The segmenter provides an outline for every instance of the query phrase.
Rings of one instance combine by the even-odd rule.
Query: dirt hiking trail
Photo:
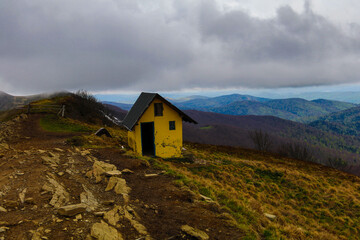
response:
[[[75,147],[65,144],[66,139],[77,135],[73,133],[55,133],[43,131],[38,123],[42,115],[22,115],[7,123],[0,123],[0,239],[101,239],[105,240],[130,239],[241,239],[243,234],[234,224],[229,214],[223,212],[217,204],[203,201],[200,196],[185,188],[179,188],[174,183],[174,178],[153,168],[140,159],[127,157],[121,149],[104,148],[88,149]]]

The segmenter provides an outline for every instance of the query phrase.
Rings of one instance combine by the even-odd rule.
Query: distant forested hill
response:
[[[310,123],[309,126],[311,126],[322,130],[339,134],[349,135],[356,136],[360,136],[360,107],[354,107],[349,109],[331,114],[327,116],[323,117],[316,121]]]
[[[300,98],[278,99],[270,100],[272,99],[261,98],[245,95],[234,94],[232,95],[227,95],[213,98],[203,99],[195,99],[175,104],[181,109],[205,111],[225,114],[234,115],[259,115],[266,116],[266,115],[279,117],[285,119],[301,122],[309,122],[331,113],[344,110],[356,106],[355,104],[351,103],[321,99],[310,101]]]

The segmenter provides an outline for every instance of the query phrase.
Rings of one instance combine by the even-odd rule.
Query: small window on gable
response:
[[[163,116],[163,104],[161,103],[154,103],[154,115],[157,116]]]
[[[169,121],[169,130],[175,130],[175,121]]]

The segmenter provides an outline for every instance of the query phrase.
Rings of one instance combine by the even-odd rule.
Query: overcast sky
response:
[[[52,91],[84,89],[95,92],[138,91],[180,91],[185,89],[272,88],[314,86],[360,82],[360,17],[358,13],[360,1],[352,0],[315,0],[308,2],[293,0],[213,0],[68,0],[0,0],[0,90],[17,94],[26,94]]]

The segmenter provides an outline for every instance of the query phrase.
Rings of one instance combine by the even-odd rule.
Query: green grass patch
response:
[[[73,123],[66,119],[60,118],[54,115],[47,115],[40,119],[40,126],[45,130],[51,132],[77,132],[82,133],[86,132],[90,132],[93,130],[88,127],[84,125]]]
[[[256,168],[255,173],[259,174],[261,178],[271,180],[275,182],[279,182],[282,178],[284,174],[282,172],[266,170],[258,169],[257,170]]]
[[[194,163],[194,160],[192,158],[188,157],[184,157],[180,158],[167,158],[163,160],[166,161],[177,163]]]

